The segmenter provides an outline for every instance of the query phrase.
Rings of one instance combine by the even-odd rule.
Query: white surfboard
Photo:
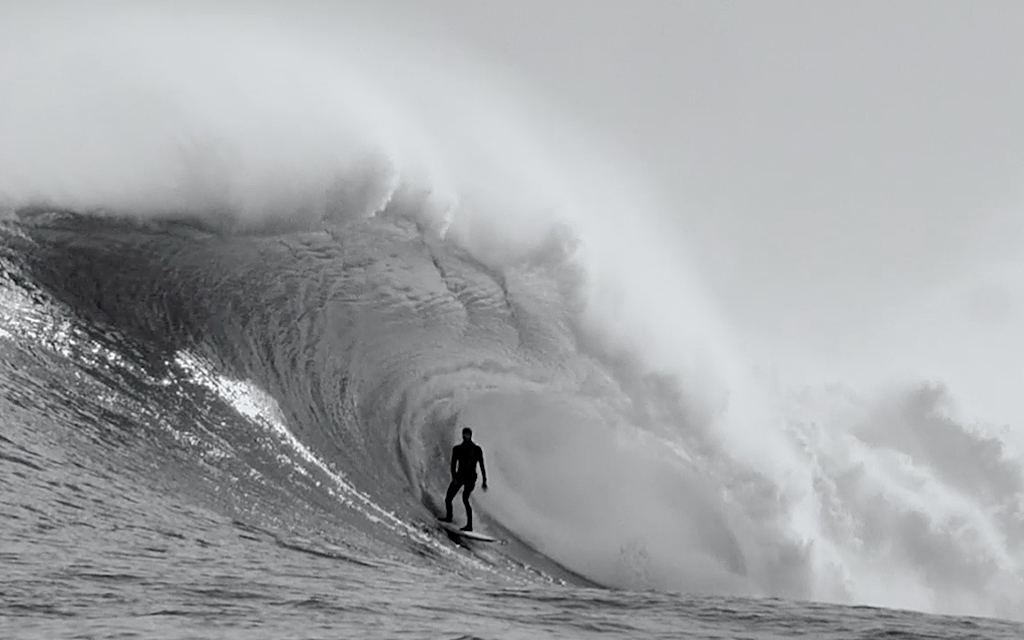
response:
[[[439,521],[440,525],[452,534],[457,536],[482,542],[501,542],[499,539],[472,531],[463,531],[453,524]]]

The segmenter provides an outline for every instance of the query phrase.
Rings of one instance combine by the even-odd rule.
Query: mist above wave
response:
[[[511,78],[404,49],[382,34],[361,34],[359,25],[333,25],[328,38],[226,13],[119,7],[7,20],[0,74],[11,95],[0,107],[0,208],[53,207],[102,214],[188,218],[219,229],[301,228],[384,213],[411,217],[426,230],[460,245],[485,264],[506,264],[560,247],[580,265],[585,293],[580,323],[602,349],[684,377],[693,404],[709,403],[708,417],[738,390],[738,368],[723,324],[696,282],[676,237],[665,235],[658,200],[631,172],[592,146],[563,119],[541,109]]]

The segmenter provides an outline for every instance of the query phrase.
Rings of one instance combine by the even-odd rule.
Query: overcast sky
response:
[[[1024,47],[1019,38],[1024,22],[1024,3],[908,3],[724,3],[720,2],[582,3],[523,3],[455,2],[435,11],[419,6],[439,30],[497,58],[539,85],[548,97],[633,154],[667,188],[686,231],[699,239],[710,276],[730,289],[741,285],[753,264],[766,263],[780,279],[769,301],[789,287],[828,296],[838,288],[884,277],[878,288],[923,285],[960,270],[991,234],[993,218],[1016,206],[1024,143]]]

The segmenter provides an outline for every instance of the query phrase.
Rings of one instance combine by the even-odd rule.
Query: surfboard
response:
[[[473,531],[463,531],[453,524],[439,521],[439,524],[445,529],[452,534],[459,537],[482,542],[501,542],[501,540]]]

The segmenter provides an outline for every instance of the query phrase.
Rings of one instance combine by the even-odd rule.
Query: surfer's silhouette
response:
[[[441,521],[450,523],[452,519],[452,502],[459,489],[463,490],[462,500],[467,514],[467,524],[460,530],[467,531],[472,531],[472,510],[469,499],[476,482],[476,466],[479,462],[483,480],[481,490],[488,491],[487,478],[482,449],[472,441],[472,430],[467,427],[462,430],[463,442],[453,447],[451,462],[451,473],[452,479],[445,498],[446,516]]]

